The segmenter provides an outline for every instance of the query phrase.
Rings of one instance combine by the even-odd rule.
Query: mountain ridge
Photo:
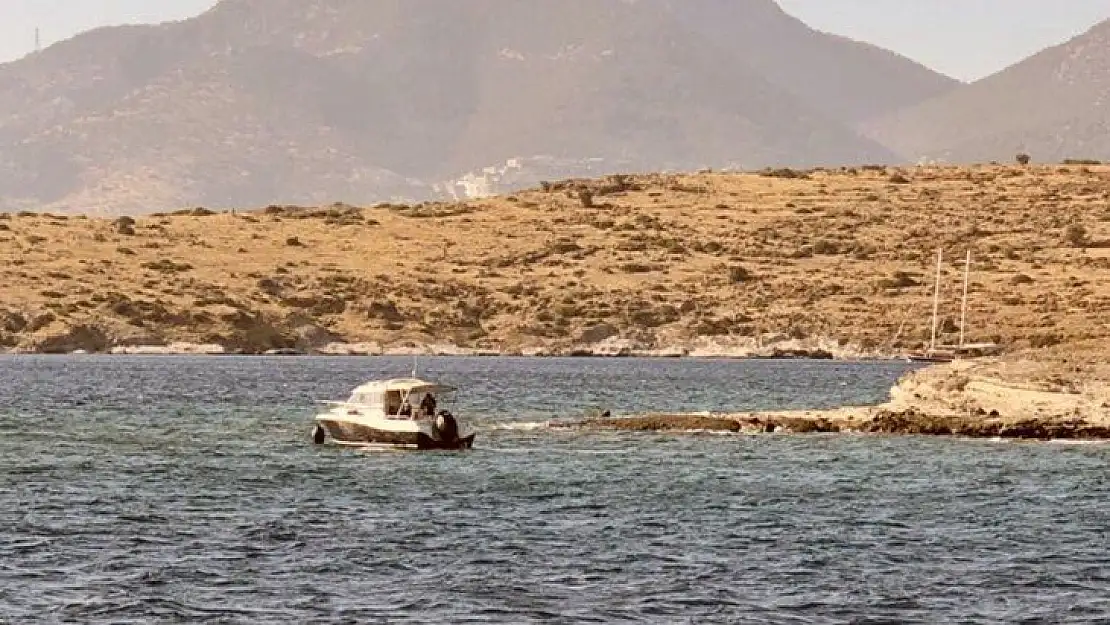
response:
[[[998,72],[961,88],[871,121],[863,126],[864,133],[911,160],[926,159],[957,162],[1002,160],[1011,159],[1021,151],[1045,162],[1057,162],[1069,158],[1110,158],[1110,79],[1110,18],[1065,42],[1048,48]]]
[[[437,188],[475,171],[513,161],[595,163],[596,174],[625,170],[831,165],[898,161],[901,157],[855,128],[861,117],[950,89],[955,82],[878,48],[853,45],[807,27],[769,0],[734,3],[700,0],[683,8],[668,0],[530,0],[481,0],[446,4],[430,0],[312,0],[224,0],[197,18],[156,25],[97,29],[0,69],[0,210],[46,209],[59,212],[138,213],[195,205],[216,207],[343,200],[360,203],[440,198]],[[829,80],[853,85],[830,98]],[[838,55],[848,58],[835,73],[828,69]],[[906,81],[893,83],[887,65]],[[523,171],[521,185],[539,181]]]

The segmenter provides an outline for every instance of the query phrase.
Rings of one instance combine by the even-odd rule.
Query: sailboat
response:
[[[971,250],[967,251],[965,267],[961,308],[961,316],[959,342],[957,345],[937,345],[939,310],[940,282],[942,273],[943,249],[938,249],[936,278],[934,288],[932,326],[931,338],[929,347],[926,351],[911,353],[908,357],[910,361],[915,362],[942,363],[949,362],[965,356],[981,356],[990,354],[996,351],[998,346],[993,343],[978,343],[970,344],[965,342],[966,334],[967,302],[970,266],[972,261]]]

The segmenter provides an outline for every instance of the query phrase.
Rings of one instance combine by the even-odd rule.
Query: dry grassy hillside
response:
[[[938,245],[946,250],[943,312],[950,339],[958,318],[963,252],[974,251],[968,339],[1001,341],[1011,349],[1110,336],[1110,168],[1056,166],[895,169],[635,176],[555,183],[507,197],[459,204],[302,209],[278,207],[252,212],[155,216],[122,221],[26,214],[0,216],[0,345],[28,350],[57,351],[188,341],[256,352],[281,347],[314,348],[332,342],[376,342],[386,347],[438,343],[505,351],[537,347],[561,352],[597,344],[645,349],[765,346],[891,353],[921,344],[928,336],[933,266]]]

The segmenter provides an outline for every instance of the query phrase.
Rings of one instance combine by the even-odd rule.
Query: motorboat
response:
[[[407,378],[379,380],[371,380],[355,388],[346,401],[324,401],[330,408],[316,416],[312,435],[314,444],[323,444],[330,438],[335,444],[356,446],[383,445],[424,450],[458,450],[471,448],[477,434],[447,409],[438,407],[443,403],[451,403],[457,388],[413,377]]]

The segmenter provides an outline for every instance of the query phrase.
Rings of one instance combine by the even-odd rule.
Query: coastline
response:
[[[801,434],[824,433],[944,436],[997,439],[1110,441],[1110,366],[1101,359],[1101,343],[1060,346],[1053,349],[1026,350],[1001,356],[917,366],[897,380],[886,402],[872,406],[846,406],[822,410],[720,412],[630,414],[550,423],[556,429],[607,430],[638,432],[767,434],[772,433]],[[460,348],[449,344],[402,346],[334,343],[306,353],[283,351],[280,356],[396,357],[401,356],[459,357],[715,359],[752,360],[787,359],[836,362],[897,361],[905,357],[895,354],[824,353],[810,358],[804,351],[775,349],[702,352],[691,350],[588,350],[581,346],[559,350],[534,349],[506,352]],[[162,346],[120,346],[98,354],[112,356],[263,356],[267,354],[236,354],[217,344],[174,343]],[[14,351],[11,355],[42,355],[38,352]]]
[[[0,214],[0,348],[10,354],[430,356],[740,359],[790,359],[893,362],[937,339],[966,335],[1006,350],[1003,356],[938,366],[913,364],[882,406],[796,414],[721,415],[713,427],[786,431],[970,432],[978,435],[1101,436],[1110,406],[1109,341],[1110,213],[1101,194],[1089,192],[1109,170],[1053,165],[1021,166],[819,169],[788,177],[755,173],[648,174],[551,183],[500,197],[464,202],[358,207],[341,204],[312,207],[273,206],[245,212],[198,209],[114,219],[32,213]],[[591,427],[660,428],[689,426],[692,416],[631,416]],[[959,260],[966,251],[974,260],[966,305],[958,305],[949,291],[938,301],[935,287],[970,275]],[[944,232],[922,224],[959,217],[960,232]],[[940,248],[946,260],[937,271],[932,251]],[[941,310],[930,327],[927,310]]]
[[[53,352],[22,350],[0,350],[0,357],[27,357],[50,356],[54,357],[93,356],[109,357],[150,356],[170,357],[307,358],[315,357],[356,358],[422,357],[435,358],[511,358],[534,359],[619,360],[628,359],[706,361],[799,361],[832,363],[887,362],[901,362],[910,363],[904,355],[881,355],[850,357],[826,357],[822,355],[813,356],[802,354],[766,355],[735,353],[713,354],[663,354],[646,351],[615,354],[590,352],[583,350],[513,350],[501,352],[487,350],[387,349],[371,351],[357,350],[346,350],[339,352],[284,350],[271,350],[263,353],[228,351],[216,346],[171,346],[147,348],[122,348],[99,352],[91,352],[80,349],[68,352]]]
[[[48,348],[22,347],[0,350],[0,354],[20,355],[69,354],[134,355],[245,356],[418,356],[441,357],[633,358],[684,359],[818,360],[833,361],[880,361],[905,359],[905,354],[858,349],[851,346],[840,346],[832,341],[820,340],[816,341],[776,340],[772,338],[759,344],[754,339],[743,342],[718,342],[696,341],[681,345],[654,347],[623,340],[601,342],[593,344],[560,344],[504,349],[462,347],[446,342],[392,345],[369,342],[350,343],[334,342],[313,347],[252,350],[231,348],[220,343],[205,344],[180,341],[166,344],[118,344],[98,345],[72,341],[43,343]]]
[[[892,388],[888,402],[875,406],[850,406],[825,410],[773,411],[728,413],[642,414],[590,419],[554,424],[558,428],[647,432],[724,432],[754,434],[769,433],[840,433],[943,436],[998,439],[1110,441],[1110,384],[1105,376],[1081,376],[1066,378],[1054,373],[1039,381],[1037,371],[1060,371],[1062,364],[1075,362],[1064,357],[1053,366],[1041,361],[1024,359],[1032,354],[934,365],[906,373]],[[1073,373],[1093,373],[1082,365],[1069,367]],[[1099,365],[1104,375],[1107,366]]]

